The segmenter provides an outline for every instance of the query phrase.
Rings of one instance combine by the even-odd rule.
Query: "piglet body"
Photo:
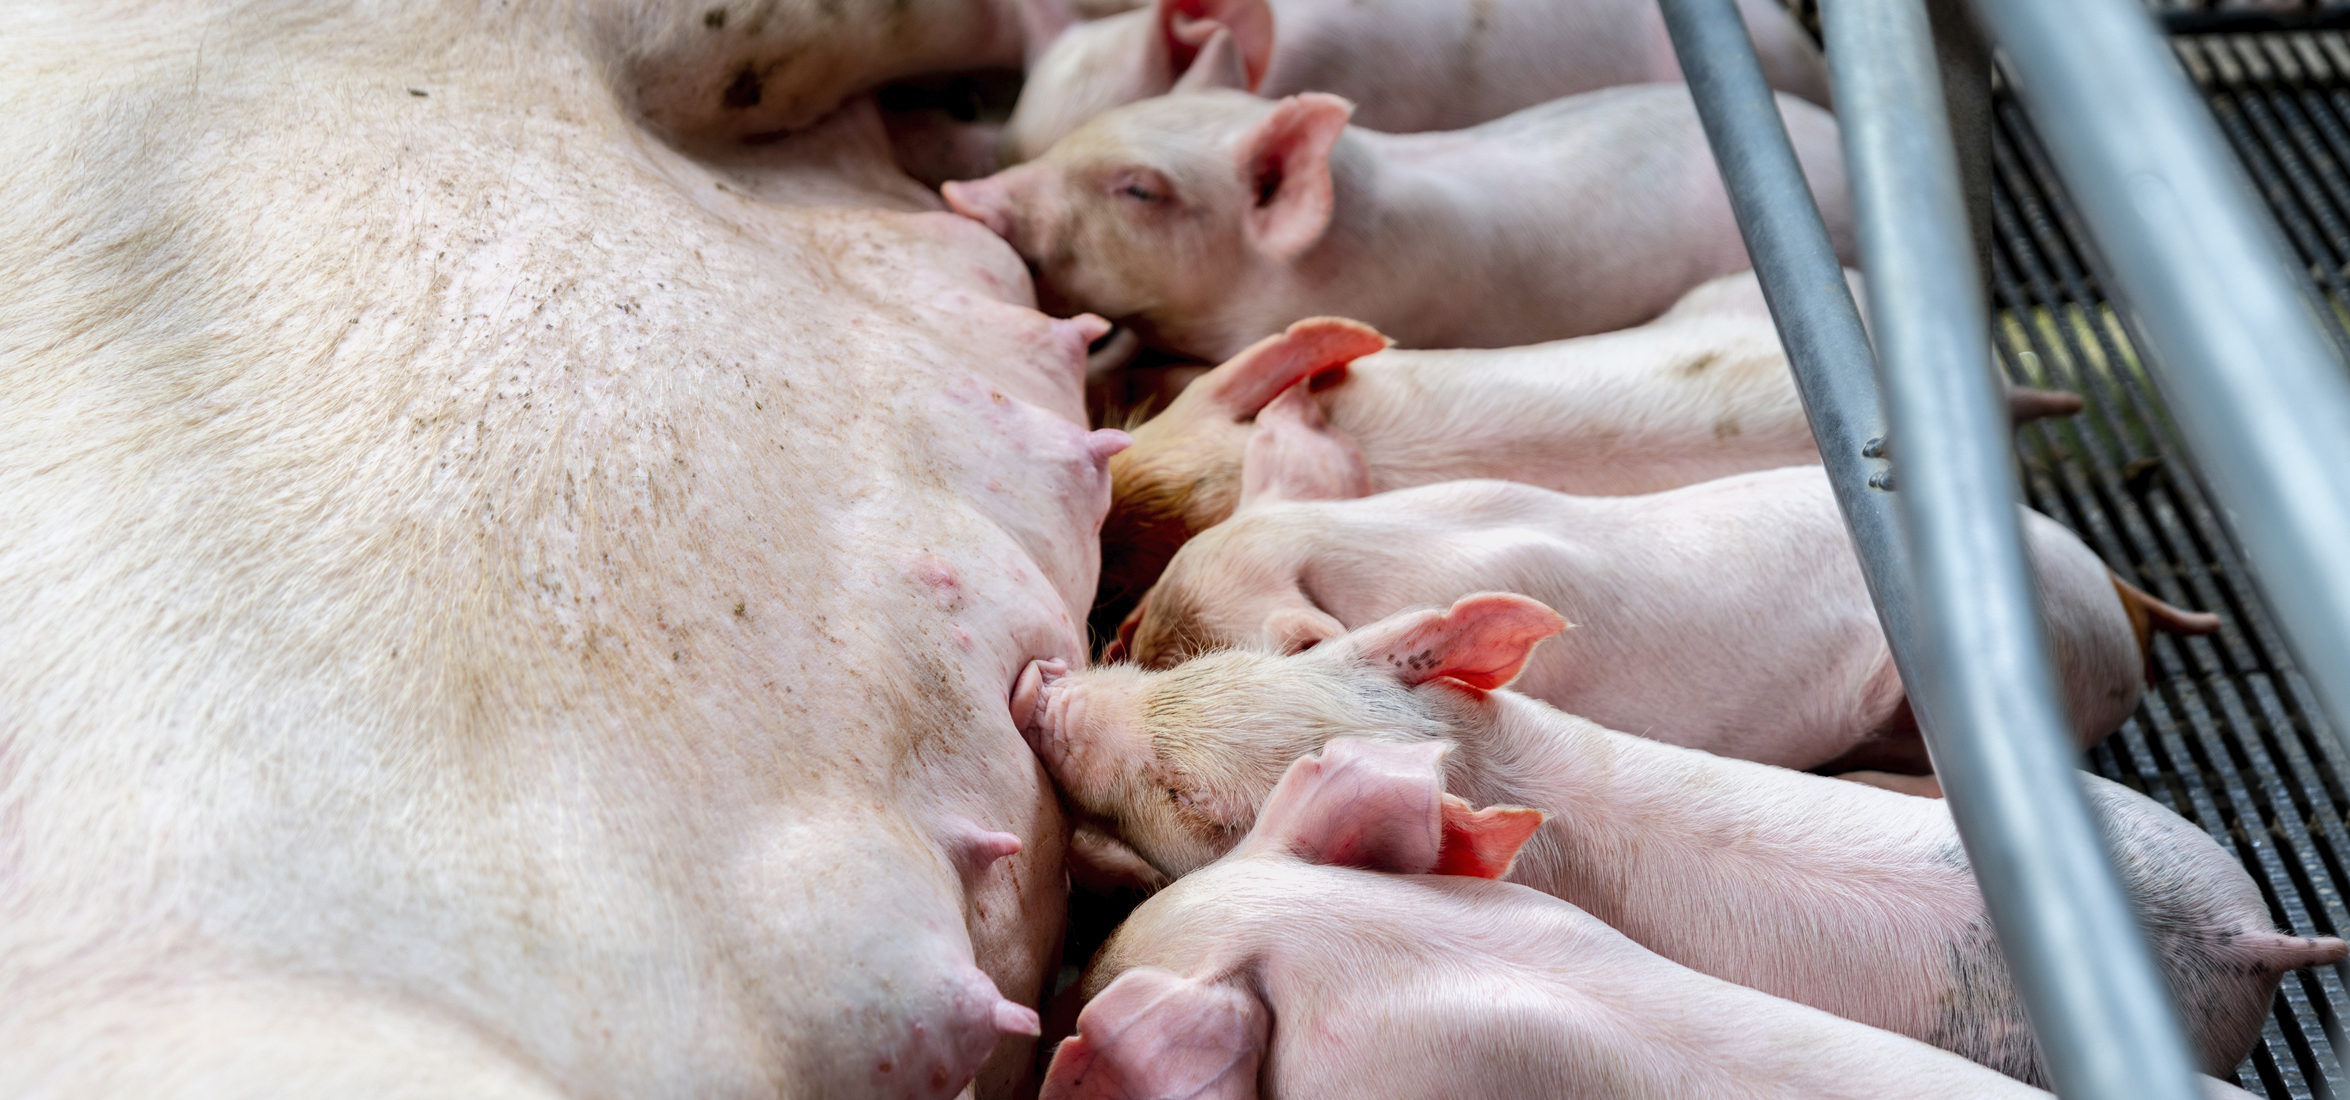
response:
[[[1775,329],[1748,271],[1698,286],[1658,319],[1635,328],[1509,349],[1388,350],[1381,334],[1354,321],[1312,317],[1252,346],[1187,387],[1166,410],[1134,429],[1135,446],[1112,460],[1113,505],[1104,525],[1103,592],[1138,594],[1152,583],[1185,540],[1229,518],[1240,498],[1243,456],[1261,411],[1284,389],[1304,381],[1331,429],[1357,443],[1374,493],[1464,478],[1501,478],[1582,496],[1653,493],[1744,472],[1815,462],[1818,454]]]
[[[1287,763],[1343,737],[1454,745],[1446,787],[1471,801],[1540,807],[1550,813],[1507,877],[1573,903],[1665,958],[1729,981],[1931,1043],[2023,1080],[2039,1080],[2038,1052],[1947,808],[1939,801],[1707,754],[1609,730],[1500,687],[1521,671],[1534,644],[1563,626],[1556,614],[1523,597],[1485,593],[1442,610],[1404,613],[1290,657],[1230,650],[1160,673],[1110,666],[1063,678],[1032,665],[1013,701],[1032,741],[1069,800],[1162,870],[1177,876],[1211,862],[1257,821]],[[2343,942],[2279,935],[2250,876],[2196,828],[2126,788],[2086,776],[2083,781],[2207,1070],[2226,1073],[2251,1048],[2283,972],[2342,960]]]
[[[1619,329],[1654,318],[1699,282],[1750,266],[1688,92],[1677,85],[1612,88],[1539,105],[1468,130],[1390,135],[1347,126],[1350,103],[1316,92],[1272,102],[1235,92],[1177,94],[1137,102],[1095,118],[1033,162],[943,191],[950,206],[1001,233],[1036,270],[1047,308],[1090,311],[1125,324],[1164,349],[1216,362],[1305,316],[1340,315],[1364,321],[1409,347],[1501,347]],[[1848,204],[1834,120],[1819,107],[1782,97],[1780,107],[1841,252],[1852,251]]]
[[[1183,89],[1228,87],[1274,97],[1312,91],[1332,92],[1358,103],[1358,121],[1383,133],[1446,130],[1476,125],[1538,103],[1615,85],[1682,79],[1656,5],[1638,0],[1159,0],[1136,9],[1072,27],[1033,63],[1003,138],[1008,163],[1032,159],[1094,115],[1130,102]],[[1768,0],[1744,0],[1739,5],[1772,85],[1826,106],[1828,82],[1820,53],[1783,7]]]
[[[1924,771],[1927,766],[1899,678],[1825,473],[1809,465],[1735,476],[1663,493],[1628,497],[1571,496],[1509,481],[1452,481],[1351,500],[1281,501],[1248,507],[1184,545],[1142,605],[1124,648],[1133,661],[1160,668],[1225,645],[1292,652],[1409,608],[1492,589],[1522,592],[1560,610],[1576,627],[1538,653],[1517,686],[1526,693],[1609,726],[1720,754],[1796,768],[1829,766]],[[2067,530],[2034,512],[2024,522],[2070,714],[2084,744],[2103,738],[2132,713],[2143,687],[2142,651],[2122,594],[2096,556]]]
[[[1578,908],[1526,888],[1442,871],[1480,817],[1440,797],[1435,747],[1340,742],[1295,766],[1321,783],[1283,779],[1262,822],[1233,854],[1146,901],[1106,945],[1084,979],[1093,1000],[1056,1056],[1042,1095],[1047,1099],[1195,1096],[1279,1098],[1590,1098],[2022,1098],[2045,1094],[1924,1044],[1697,973],[1650,952]],[[1505,850],[1511,842],[1469,837],[1465,845]]]

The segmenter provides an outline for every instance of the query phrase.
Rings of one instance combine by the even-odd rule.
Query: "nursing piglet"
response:
[[[1615,85],[1682,79],[1657,6],[1645,0],[1156,0],[1141,8],[1068,28],[1032,64],[1004,134],[1006,164],[1032,159],[1091,117],[1118,106],[1173,91],[1225,87],[1276,97],[1312,90],[1339,94],[1357,103],[1359,123],[1387,133],[1470,127],[1541,102]],[[1826,106],[1828,85],[1821,53],[1781,5],[1770,0],[1742,0],[1739,6],[1773,86]]]
[[[1144,902],[1101,950],[1083,980],[1092,998],[1048,1070],[1044,1100],[1211,1097],[1527,1100],[1653,1098],[2025,1098],[2045,1094],[1931,1046],[1695,972],[1646,950],[1581,909],[1526,888],[1493,881],[1541,814],[1508,806],[1477,811],[1441,792],[1438,744],[1398,745],[1342,740],[1292,765],[1269,796],[1263,815],[1230,855]]]
[[[1930,767],[1826,473],[1818,466],[1786,467],[1643,496],[1572,496],[1514,482],[1469,479],[1342,500],[1279,499],[1357,492],[1360,462],[1347,442],[1313,421],[1313,404],[1294,391],[1268,408],[1250,445],[1240,512],[1185,544],[1121,632],[1121,655],[1160,669],[1225,646],[1294,653],[1411,607],[1493,589],[1522,592],[1557,608],[1579,626],[1530,666],[1519,690],[1609,726],[1724,755],[1795,768],[1870,768],[1920,773]],[[2084,746],[2104,738],[2133,712],[2144,685],[2144,628],[2162,620],[2191,630],[2217,626],[2121,585],[2076,535],[2041,515],[2025,512],[2024,523],[2069,716]]]
[[[1536,643],[1564,627],[1556,613],[1520,595],[1479,594],[1442,609],[1402,613],[1291,656],[1226,650],[1159,673],[1114,664],[1071,675],[1050,663],[1032,664],[1015,687],[1011,708],[1070,804],[1161,870],[1176,876],[1211,863],[1275,808],[1267,797],[1291,763],[1344,736],[1413,744],[1452,742],[1446,788],[1474,803],[1538,806],[1550,813],[1507,877],[1577,905],[1658,954],[1704,973],[1931,1043],[2026,1081],[2040,1080],[2039,1052],[1944,803],[1724,757],[1619,733],[1503,688],[1523,669]],[[2282,936],[2272,926],[2257,886],[2236,862],[2194,826],[2122,786],[2084,775],[2087,793],[2207,1071],[2226,1072],[2250,1050],[2284,971],[2342,960],[2343,941]]]
[[[1319,92],[1270,101],[1230,91],[1165,96],[1129,105],[1095,118],[1035,161],[986,178],[943,188],[949,206],[1002,234],[1034,269],[1049,312],[1090,311],[1127,325],[1156,346],[1215,362],[1305,316],[1342,315],[1364,321],[1409,347],[1508,347],[1623,328],[1656,317],[1692,286],[1750,265],[1689,94],[1680,86],[1646,85],[1610,89],[1546,103],[1468,130],[1398,136],[1348,127],[1351,103]],[[1841,252],[1851,253],[1850,219],[1835,122],[1819,107],[1782,97],[1781,109]]]
[[[1632,329],[1512,349],[1387,350],[1385,338],[1365,325],[1337,318],[1308,318],[1256,343],[1187,386],[1157,415],[1134,429],[1134,445],[1113,461],[1113,505],[1104,525],[1103,599],[1132,598],[1153,583],[1183,541],[1231,516],[1240,495],[1243,453],[1267,404],[1301,381],[1333,431],[1358,443],[1373,492],[1467,478],[1496,477],[1583,496],[1652,493],[1742,472],[1817,462],[1817,453],[1786,359],[1752,272],[1720,277],[1692,290],[1659,319]],[[2070,415],[2082,407],[2074,394],[2015,387],[2008,398],[2015,419]]]

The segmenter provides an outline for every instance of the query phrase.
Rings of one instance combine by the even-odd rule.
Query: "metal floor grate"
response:
[[[2093,770],[2143,791],[2201,826],[2239,857],[2260,883],[2279,927],[2298,934],[2343,934],[2350,924],[2341,888],[2350,854],[2344,756],[2262,604],[2115,312],[2105,303],[2077,218],[2020,106],[2001,94],[1995,146],[1993,293],[1996,353],[2013,380],[2080,392],[2088,408],[2076,419],[2027,426],[2017,441],[2030,503],[2073,528],[2123,576],[2178,606],[2218,611],[2226,625],[2212,638],[2159,637],[2152,655],[2153,686],[2133,720],[2089,757]],[[2350,298],[2350,45],[2338,31],[2174,38],[2231,140],[2335,309],[2336,336],[2350,344],[2343,320]],[[2241,1086],[2265,1098],[2343,1097],[2337,1045],[2345,975],[2337,968],[2292,975],[2281,990],[2261,1044],[2237,1072]]]

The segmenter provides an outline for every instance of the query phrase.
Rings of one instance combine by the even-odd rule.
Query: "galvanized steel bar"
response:
[[[1977,11],[2006,56],[2015,85],[2110,269],[2106,273],[2154,368],[2153,377],[2213,489],[2336,734],[2350,743],[2350,378],[2311,311],[2304,270],[2291,261],[2204,104],[2197,99],[2138,0],[1975,0]]]
[[[1864,261],[1879,368],[1895,443],[1900,509],[1914,568],[1919,631],[1913,663],[1934,686],[1929,699],[1914,699],[1936,768],[2042,1050],[2043,1062],[2060,1096],[2117,1100],[2192,1100],[2198,1094],[2186,1036],[2079,785],[2072,728],[2063,708],[2019,515],[2008,418],[1990,352],[1988,316],[1926,11],[1920,0],[1823,0],[1822,11]]]
[[[1896,640],[1910,636],[1909,569],[1890,495],[1880,488],[1885,430],[1869,343],[1843,271],[1733,0],[1659,0],[1662,13],[1729,194],[1742,235],[1790,361],[1828,476],[1855,542],[1883,627]],[[1915,683],[1905,656],[1913,647],[1896,643],[1894,650],[1906,682]]]

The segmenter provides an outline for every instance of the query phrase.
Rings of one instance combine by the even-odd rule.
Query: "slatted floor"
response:
[[[2350,852],[2345,756],[2296,670],[2143,368],[2120,319],[2106,303],[2080,225],[2021,109],[2001,95],[1996,149],[1994,290],[1999,358],[2014,380],[2080,392],[2089,406],[2077,419],[2029,426],[2018,437],[2030,503],[2074,528],[2123,576],[2179,606],[2220,611],[2226,626],[2213,638],[2162,638],[2153,649],[2155,686],[2134,719],[2090,757],[2094,770],[2141,790],[2197,823],[2238,855],[2261,884],[2279,927],[2301,934],[2343,934],[2350,924],[2341,888]],[[2349,347],[2350,271],[2350,39],[2335,31],[2185,36],[2172,41],[2335,311],[2336,334]],[[2299,974],[2286,980],[2261,1045],[2237,1072],[2240,1085],[2265,1097],[2342,1097],[2339,1038],[2346,975],[2337,969]]]

